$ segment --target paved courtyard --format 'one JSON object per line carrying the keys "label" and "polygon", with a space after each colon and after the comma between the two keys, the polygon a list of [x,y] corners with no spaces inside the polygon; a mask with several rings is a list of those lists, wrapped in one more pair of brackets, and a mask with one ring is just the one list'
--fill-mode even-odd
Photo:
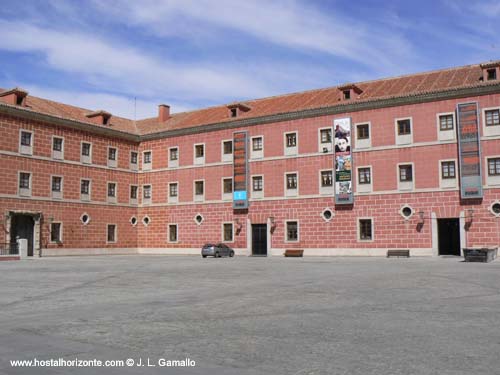
{"label": "paved courtyard", "polygon": [[[200,257],[150,256],[109,256],[52,258],[0,263],[0,374],[271,374],[441,374],[500,374],[500,260],[487,264],[462,263],[459,258],[423,258],[401,259],[369,258],[310,258],[298,259],[241,257],[204,260]],[[64,359],[134,360],[134,367],[62,367],[12,368],[9,360],[32,359]],[[196,367],[175,368],[158,366],[160,360],[182,360],[187,358],[195,361]],[[140,360],[146,365],[148,360],[157,367],[135,367]]]}

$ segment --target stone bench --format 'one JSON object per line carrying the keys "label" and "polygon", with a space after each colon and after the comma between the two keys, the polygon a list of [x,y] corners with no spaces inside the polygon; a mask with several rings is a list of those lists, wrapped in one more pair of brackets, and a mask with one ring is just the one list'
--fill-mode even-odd
{"label": "stone bench", "polygon": [[405,257],[409,258],[410,256],[410,250],[408,249],[393,249],[391,250],[387,250],[387,258],[392,257]]}
{"label": "stone bench", "polygon": [[303,254],[304,250],[302,249],[286,249],[284,253],[284,256],[287,257],[303,257]]}

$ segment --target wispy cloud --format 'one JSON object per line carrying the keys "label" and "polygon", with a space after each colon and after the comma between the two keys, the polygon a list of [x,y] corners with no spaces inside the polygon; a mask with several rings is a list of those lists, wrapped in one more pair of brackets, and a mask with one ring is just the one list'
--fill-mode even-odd
{"label": "wispy cloud", "polygon": [[335,10],[328,13],[315,8],[311,3],[281,0],[271,2],[262,0],[243,1],[220,0],[215,2],[208,0],[187,1],[177,0],[162,1],[146,0],[139,2],[109,1],[96,3],[97,8],[105,13],[117,15],[117,19],[124,19],[134,25],[143,27],[156,35],[187,37],[192,37],[193,33],[185,30],[198,30],[203,34],[208,29],[222,30],[222,32],[238,32],[252,36],[266,42],[305,52],[318,52],[347,59],[384,72],[398,70],[401,63],[410,63],[415,56],[410,42],[393,28],[384,28],[382,24],[366,25]]}

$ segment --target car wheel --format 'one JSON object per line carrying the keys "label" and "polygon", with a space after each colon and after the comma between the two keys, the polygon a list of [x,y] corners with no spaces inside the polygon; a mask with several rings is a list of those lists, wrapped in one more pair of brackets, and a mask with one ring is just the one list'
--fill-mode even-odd
{"label": "car wheel", "polygon": [[235,254],[233,250],[231,250],[229,254],[229,257],[233,257]]}
{"label": "car wheel", "polygon": [[217,251],[214,256],[216,258],[220,257],[220,255]]}
{"label": "car wheel", "polygon": [[208,257],[206,255],[202,255],[203,259],[204,258]]}

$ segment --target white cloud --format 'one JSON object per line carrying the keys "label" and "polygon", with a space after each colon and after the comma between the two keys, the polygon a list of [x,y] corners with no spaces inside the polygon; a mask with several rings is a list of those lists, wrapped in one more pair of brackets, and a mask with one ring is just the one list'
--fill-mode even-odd
{"label": "white cloud", "polygon": [[202,62],[196,66],[175,63],[167,58],[160,59],[153,57],[142,51],[124,45],[114,44],[89,35],[49,30],[25,23],[19,23],[0,20],[0,49],[12,51],[33,52],[42,53],[46,62],[52,67],[66,72],[84,74],[88,81],[92,82],[97,86],[105,87],[109,90],[125,91],[147,96],[169,99],[169,93],[174,93],[176,99],[204,99],[216,97],[222,98],[235,97],[246,95],[258,97],[273,92],[266,82],[259,81],[226,67],[204,67]]}
{"label": "white cloud", "polygon": [[95,3],[96,7],[106,14],[114,14],[117,18],[148,29],[156,35],[177,35],[183,37],[192,37],[193,33],[185,30],[198,30],[202,33],[207,33],[207,29],[217,27],[242,32],[265,41],[302,51],[315,51],[341,57],[373,68],[377,71],[390,72],[398,71],[403,62],[410,62],[414,56],[410,43],[394,29],[384,29],[379,23],[365,24],[338,14],[326,13],[316,9],[309,3],[282,0],[272,2],[261,0],[243,1],[221,0],[216,1],[206,0],[187,1],[179,0],[158,1],[154,0],[144,0],[139,2],[108,1]]}

